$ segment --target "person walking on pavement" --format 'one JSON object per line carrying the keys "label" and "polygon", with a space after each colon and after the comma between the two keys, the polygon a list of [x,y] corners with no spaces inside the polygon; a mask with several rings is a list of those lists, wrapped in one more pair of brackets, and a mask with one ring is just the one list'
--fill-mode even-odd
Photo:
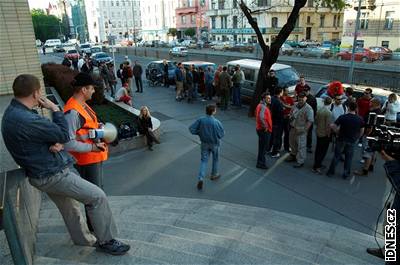
{"label": "person walking on pavement", "polygon": [[[307,104],[311,106],[313,110],[314,120],[317,113],[317,101],[315,97],[309,92],[311,92],[309,87],[305,87],[304,91],[306,95],[307,99]],[[307,151],[308,153],[312,153],[312,146],[313,128],[313,123],[309,129],[308,128],[307,135]]]}
{"label": "person walking on pavement", "polygon": [[[65,118],[68,124],[70,141],[65,144],[65,150],[69,152],[76,160],[76,164],[75,167],[82,178],[96,185],[101,188],[103,188],[103,183],[102,162],[108,159],[108,151],[106,143],[90,138],[90,130],[94,130],[100,128],[95,112],[86,104],[86,101],[90,100],[94,92],[95,92],[94,87],[95,82],[90,75],[83,73],[79,73],[75,77],[72,83],[73,91],[73,95],[66,103],[64,107]],[[91,222],[88,214],[86,214],[89,230],[93,230]],[[86,213],[88,213],[88,205],[85,205]]]}
{"label": "person walking on pavement", "polygon": [[[117,228],[104,191],[97,186],[80,177],[72,167],[74,160],[64,149],[64,144],[70,141],[69,127],[67,121],[57,105],[46,98],[41,96],[39,79],[34,76],[25,74],[17,77],[13,83],[14,98],[3,114],[1,130],[5,145],[17,164],[24,169],[31,185],[46,193],[59,209],[72,240],[75,245],[96,247],[98,251],[114,255],[122,255],[129,251],[130,246],[115,239]],[[90,233],[83,220],[78,202],[84,203],[87,207],[87,213],[93,226],[93,233]],[[52,121],[39,115],[32,109],[38,106],[52,111]],[[93,150],[100,146],[92,145]],[[23,148],[20,147],[23,142]]]}
{"label": "person walking on pavement", "polygon": [[108,79],[109,85],[111,92],[111,97],[114,97],[116,90],[117,79],[115,75],[114,69],[114,65],[113,63],[109,63],[107,66],[108,70]]}
{"label": "person walking on pavement", "polygon": [[216,180],[220,178],[220,175],[218,171],[218,165],[220,144],[221,140],[224,136],[224,129],[222,124],[215,116],[217,110],[215,105],[206,105],[206,116],[201,118],[196,121],[189,127],[189,131],[194,135],[198,135],[200,139],[201,143],[201,160],[199,173],[198,178],[197,189],[202,190],[207,167],[208,159],[211,153],[213,158],[211,175],[210,180]]}
{"label": "person walking on pavement", "polygon": [[271,104],[270,108],[271,112],[273,126],[272,127],[272,131],[270,147],[272,148],[271,156],[272,158],[276,158],[280,157],[280,151],[282,144],[283,129],[284,113],[284,107],[280,99],[282,95],[282,89],[278,87],[278,88],[275,89],[275,94],[271,99]]}
{"label": "person walking on pavement", "polygon": [[357,108],[357,104],[354,102],[350,102],[349,105],[348,113],[340,116],[331,126],[332,130],[338,135],[334,153],[330,166],[326,174],[330,177],[335,174],[335,169],[340,160],[342,152],[345,156],[344,165],[343,179],[350,177],[354,148],[357,141],[364,133],[364,122],[362,118],[356,114]]}
{"label": "person walking on pavement", "polygon": [[239,67],[235,66],[235,71],[232,77],[233,89],[233,105],[239,107],[241,107],[241,93],[242,75]]}
{"label": "person walking on pavement", "polygon": [[221,103],[220,105],[222,110],[227,110],[230,100],[230,88],[232,87],[232,83],[231,78],[227,71],[227,67],[225,65],[222,70],[223,70],[221,74],[219,76],[219,87],[221,95]]}
{"label": "person walking on pavement", "polygon": [[137,60],[136,60],[132,70],[133,72],[133,76],[134,76],[137,89],[136,92],[143,93],[143,88],[142,77],[143,71],[142,67]]}
{"label": "person walking on pavement", "polygon": [[169,67],[168,63],[164,58],[163,63],[163,75],[164,87],[169,87]]}
{"label": "person walking on pavement", "polygon": [[183,96],[183,83],[184,79],[182,69],[182,64],[183,63],[179,62],[176,69],[175,70],[175,74],[176,92],[176,100],[178,101],[182,100]]}
{"label": "person walking on pavement", "polygon": [[290,115],[290,125],[291,127],[289,137],[289,142],[291,150],[289,157],[286,160],[286,162],[290,162],[297,161],[297,162],[294,166],[295,168],[299,168],[304,166],[305,159],[307,154],[306,149],[306,143],[307,133],[309,129],[314,121],[314,115],[311,106],[306,103],[307,98],[305,92],[301,92],[298,96],[298,102],[293,108]]}
{"label": "person walking on pavement", "polygon": [[293,99],[289,94],[288,87],[284,87],[283,90],[283,94],[281,98],[281,101],[284,107],[284,111],[283,112],[284,116],[283,121],[283,128],[284,136],[283,140],[284,144],[284,150],[289,153],[289,139],[290,125],[289,116],[292,108],[294,104],[294,100]]}
{"label": "person walking on pavement", "polygon": [[269,93],[264,92],[261,97],[261,101],[256,108],[255,114],[256,118],[256,130],[258,137],[258,151],[257,162],[256,167],[262,169],[268,169],[266,162],[266,154],[269,143],[273,125],[270,111],[268,107],[268,101]]}
{"label": "person walking on pavement", "polygon": [[319,109],[316,116],[315,121],[317,139],[313,169],[313,173],[322,174],[322,162],[324,159],[328,150],[331,139],[331,130],[330,126],[332,122],[332,115],[330,109],[330,105],[332,104],[332,100],[329,96],[324,99],[324,106]]}

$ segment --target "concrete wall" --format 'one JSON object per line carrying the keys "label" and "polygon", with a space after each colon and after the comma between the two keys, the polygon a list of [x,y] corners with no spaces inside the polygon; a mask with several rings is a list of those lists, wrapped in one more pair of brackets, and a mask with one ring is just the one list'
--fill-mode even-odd
{"label": "concrete wall", "polygon": [[0,95],[8,94],[12,94],[12,84],[17,74],[28,73],[32,74],[43,80],[37,50],[35,46],[35,38],[32,21],[27,0],[1,0],[0,3],[0,83]]}

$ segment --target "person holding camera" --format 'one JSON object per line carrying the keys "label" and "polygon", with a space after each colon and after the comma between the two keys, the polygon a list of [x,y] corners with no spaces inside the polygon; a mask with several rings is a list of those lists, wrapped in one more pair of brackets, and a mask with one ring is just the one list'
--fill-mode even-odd
{"label": "person holding camera", "polygon": [[[41,96],[39,79],[34,76],[27,74],[17,76],[13,83],[14,97],[4,113],[1,128],[5,145],[17,164],[24,169],[30,183],[39,190],[46,193],[60,211],[72,240],[75,245],[86,246],[94,246],[100,251],[114,255],[124,255],[131,247],[113,238],[117,230],[107,198],[103,190],[80,177],[71,167],[74,163],[74,159],[63,149],[63,145],[70,140],[68,124],[59,107],[49,100]],[[82,218],[78,201],[87,205],[87,213],[92,223],[94,230],[90,233]],[[52,111],[52,121],[40,115],[33,109],[39,106]]]}
{"label": "person holding camera", "polygon": [[[94,88],[95,82],[89,74],[83,73],[78,73],[75,77],[72,83],[74,93],[72,97],[67,101],[64,107],[65,118],[66,118],[68,124],[70,141],[65,144],[65,150],[69,152],[76,160],[76,164],[75,167],[82,178],[96,185],[101,188],[103,188],[102,162],[108,159],[108,152],[106,143],[100,141],[95,139],[91,139],[90,131],[100,128],[100,126],[95,112],[86,103],[86,101],[90,100],[95,91]],[[87,223],[90,231],[94,230],[93,229],[89,215],[87,214]],[[85,205],[86,213],[87,213],[87,205]]]}
{"label": "person holding camera", "polygon": [[338,135],[335,147],[334,156],[332,159],[330,166],[326,175],[329,177],[333,176],[335,172],[335,169],[340,160],[342,154],[343,152],[345,156],[344,165],[344,171],[342,177],[344,180],[350,176],[351,168],[352,161],[354,152],[354,148],[359,138],[363,135],[364,131],[364,122],[361,117],[356,114],[357,106],[356,102],[350,102],[349,105],[348,113],[340,116],[337,119],[332,125],[331,123],[331,129]]}

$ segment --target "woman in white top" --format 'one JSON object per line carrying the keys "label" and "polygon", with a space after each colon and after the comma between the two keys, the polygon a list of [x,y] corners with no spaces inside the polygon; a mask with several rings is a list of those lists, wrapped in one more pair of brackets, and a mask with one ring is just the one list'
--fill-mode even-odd
{"label": "woman in white top", "polygon": [[394,93],[393,93],[389,95],[388,99],[384,104],[382,110],[383,113],[385,113],[385,117],[387,124],[391,124],[389,125],[396,123],[397,117],[397,113],[400,112],[400,103],[397,99],[397,95]]}
{"label": "woman in white top", "polygon": [[115,100],[117,101],[121,101],[128,105],[132,106],[132,98],[133,97],[129,96],[129,91],[128,84],[126,83],[124,83],[122,87],[118,89],[118,90],[115,95]]}

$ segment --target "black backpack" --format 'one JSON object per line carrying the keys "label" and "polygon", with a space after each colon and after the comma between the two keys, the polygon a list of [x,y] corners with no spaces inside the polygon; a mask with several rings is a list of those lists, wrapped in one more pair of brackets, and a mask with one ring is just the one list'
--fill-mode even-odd
{"label": "black backpack", "polygon": [[131,123],[127,122],[124,122],[120,124],[118,131],[118,138],[119,140],[124,139],[132,138],[136,136],[137,135],[137,131],[136,129]]}

